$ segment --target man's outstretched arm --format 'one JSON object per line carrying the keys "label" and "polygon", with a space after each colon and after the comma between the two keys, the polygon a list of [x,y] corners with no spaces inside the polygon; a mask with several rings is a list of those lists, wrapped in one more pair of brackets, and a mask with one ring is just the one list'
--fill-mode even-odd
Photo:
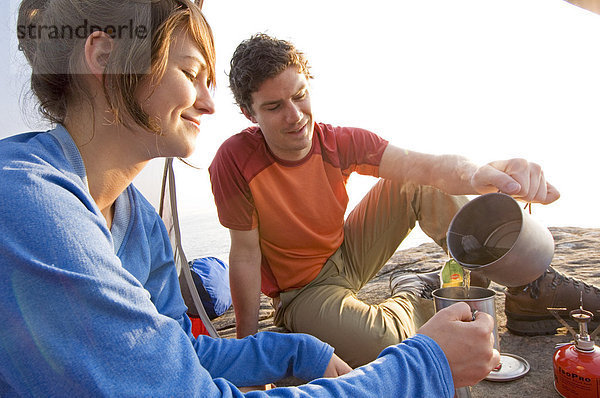
{"label": "man's outstretched arm", "polygon": [[527,202],[550,203],[558,199],[560,195],[557,189],[546,181],[544,174],[540,166],[524,159],[513,159],[491,162],[483,166],[479,167],[464,157],[456,155],[433,155],[406,150],[389,144],[382,157],[379,169],[380,176],[402,182],[433,186],[447,193],[459,195],[480,194],[500,191]]}
{"label": "man's outstretched arm", "polygon": [[260,295],[261,277],[260,273],[261,259],[262,255],[260,250],[258,229],[254,229],[249,231],[230,230],[231,244],[229,261],[230,263],[230,285],[236,320],[236,329],[238,338],[242,338],[246,336],[255,334],[258,330],[258,318],[260,303]]}

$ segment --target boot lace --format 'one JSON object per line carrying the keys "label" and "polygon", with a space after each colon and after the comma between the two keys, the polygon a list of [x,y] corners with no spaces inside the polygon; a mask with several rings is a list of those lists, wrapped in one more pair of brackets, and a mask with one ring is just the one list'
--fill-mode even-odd
{"label": "boot lace", "polygon": [[428,299],[433,299],[433,297],[432,292],[437,289],[437,287],[427,283],[424,283],[423,289],[421,293],[421,297]]}
{"label": "boot lace", "polygon": [[531,298],[535,299],[539,298],[540,292],[540,284],[543,279],[553,273],[553,278],[550,284],[552,289],[556,289],[559,285],[572,283],[574,288],[577,290],[582,290],[586,293],[592,292],[597,295],[600,294],[600,289],[597,288],[584,282],[565,275],[552,268],[550,268],[540,277],[523,288],[524,293],[528,291]]}

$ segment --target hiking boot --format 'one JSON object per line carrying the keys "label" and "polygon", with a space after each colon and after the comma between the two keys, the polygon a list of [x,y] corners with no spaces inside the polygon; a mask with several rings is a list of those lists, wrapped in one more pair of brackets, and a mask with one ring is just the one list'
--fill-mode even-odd
{"label": "hiking boot", "polygon": [[436,289],[440,287],[440,282],[439,271],[437,271],[426,273],[411,273],[403,272],[403,270],[397,270],[390,275],[390,287],[393,298],[403,293],[412,293],[414,296],[426,299],[432,299],[432,292]]}
{"label": "hiking boot", "polygon": [[596,312],[600,309],[600,289],[583,282],[566,276],[549,267],[543,275],[532,283],[525,286],[506,288],[505,313],[507,317],[507,329],[514,334],[531,336],[538,335],[555,334],[557,328],[562,326],[546,308],[564,308],[568,309],[561,316],[564,320],[576,326],[568,315],[569,311],[579,308],[581,304],[580,297],[582,297],[582,304],[584,309],[590,311],[595,315],[592,321],[588,326],[591,333],[600,323],[600,313]]}

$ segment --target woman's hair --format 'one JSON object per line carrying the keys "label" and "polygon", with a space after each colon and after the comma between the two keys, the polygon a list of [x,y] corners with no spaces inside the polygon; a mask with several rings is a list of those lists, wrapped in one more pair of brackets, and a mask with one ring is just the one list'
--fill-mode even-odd
{"label": "woman's hair", "polygon": [[209,87],[214,87],[216,81],[215,70],[215,52],[212,31],[197,5],[187,0],[23,0],[19,10],[17,30],[19,45],[32,69],[31,86],[33,93],[39,101],[39,109],[43,116],[54,123],[64,123],[68,108],[73,101],[89,100],[90,95],[79,76],[89,72],[83,65],[85,41],[93,31],[102,30],[113,39],[114,45],[103,73],[104,95],[114,118],[113,122],[127,125],[127,119],[160,135],[159,123],[144,112],[135,96],[140,83],[150,80],[151,84],[159,82],[165,72],[170,45],[175,33],[182,31],[189,34],[198,46],[207,63]]}
{"label": "woman's hair", "polygon": [[252,114],[252,93],[258,90],[260,85],[266,80],[276,76],[291,66],[297,67],[299,73],[303,73],[307,79],[312,78],[308,61],[302,52],[298,51],[292,43],[271,37],[266,34],[259,33],[239,44],[232,57],[230,64],[229,84],[238,105]]}

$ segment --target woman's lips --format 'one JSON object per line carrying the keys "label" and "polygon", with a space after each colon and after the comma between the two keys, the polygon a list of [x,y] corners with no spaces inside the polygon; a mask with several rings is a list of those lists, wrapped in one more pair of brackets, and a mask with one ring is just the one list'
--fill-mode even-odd
{"label": "woman's lips", "polygon": [[192,123],[198,127],[199,129],[200,125],[200,119],[192,118],[194,117],[181,116],[183,119]]}

